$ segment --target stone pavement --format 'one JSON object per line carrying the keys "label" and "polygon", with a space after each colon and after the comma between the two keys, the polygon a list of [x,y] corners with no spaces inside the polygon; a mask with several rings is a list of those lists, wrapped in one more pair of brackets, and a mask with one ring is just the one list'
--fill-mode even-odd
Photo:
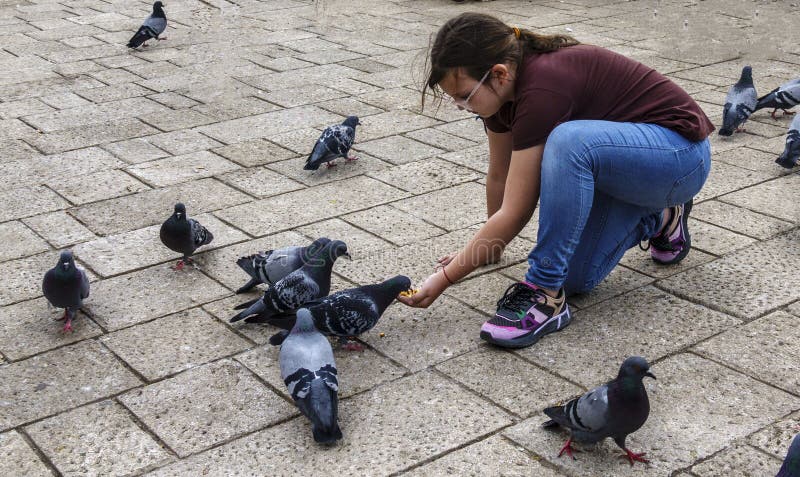
{"label": "stone pavement", "polygon": [[[718,125],[726,91],[745,63],[753,65],[757,88],[763,93],[800,73],[800,34],[791,22],[797,6],[786,1],[718,0],[694,1],[538,0],[456,4],[447,0],[247,0],[167,0],[168,40],[131,54],[123,45],[150,10],[149,2],[86,0],[0,0],[0,243],[0,475],[388,475],[772,476],[800,424],[800,206],[800,176],[775,165],[790,118],[755,113],[746,132],[726,141],[713,136],[714,166],[691,218],[695,249],[679,267],[657,267],[636,248],[596,291],[571,301],[578,313],[572,326],[528,349],[510,353],[484,346],[477,332],[505,288],[524,273],[524,259],[536,236],[535,221],[509,246],[503,262],[454,287],[427,311],[393,305],[376,328],[364,336],[365,353],[336,352],[342,382],[341,424],[345,437],[333,450],[314,445],[308,425],[287,398],[277,367],[277,350],[265,344],[272,330],[228,324],[236,288],[247,280],[233,261],[242,254],[325,236],[346,240],[356,260],[335,264],[335,290],[404,272],[418,282],[431,272],[434,258],[459,248],[485,218],[484,189],[488,147],[480,124],[464,113],[443,108],[419,112],[419,70],[431,31],[462,10],[490,11],[510,23],[549,32],[569,32],[582,41],[608,47],[657,68],[690,92]],[[565,400],[614,375],[622,358],[634,353],[650,359],[659,381],[647,383],[653,409],[648,423],[627,441],[634,450],[646,451],[653,464],[628,467],[610,441],[572,459],[555,457],[565,435],[541,430],[541,408]],[[92,292],[72,334],[64,336],[39,291],[42,275],[69,246],[92,278]],[[168,267],[178,257],[159,244],[157,230],[177,200],[214,232],[214,245],[196,256],[199,268],[178,274]],[[352,113],[363,118],[356,139],[360,161],[310,174],[301,167],[320,130]]]}

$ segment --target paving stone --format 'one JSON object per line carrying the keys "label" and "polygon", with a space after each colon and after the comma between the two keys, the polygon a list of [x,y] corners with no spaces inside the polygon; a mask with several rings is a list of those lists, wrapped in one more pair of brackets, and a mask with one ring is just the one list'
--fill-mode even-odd
{"label": "paving stone", "polygon": [[[373,179],[362,177],[355,177],[288,193],[279,196],[263,199],[217,212],[217,216],[252,235],[258,236],[286,229],[381,204],[404,197],[406,193]],[[299,202],[307,205],[301,209],[295,205]]]}
{"label": "paving stone", "polygon": [[0,118],[6,119],[9,118],[15,118],[26,115],[44,113],[52,111],[54,109],[45,104],[38,98],[31,98],[23,100],[7,102],[0,105]]}
{"label": "paving stone", "polygon": [[37,185],[10,189],[0,192],[0,203],[4,204],[3,208],[0,212],[0,222],[31,216],[46,212],[67,208],[69,204],[52,191],[42,186]]}
{"label": "paving stone", "polygon": [[[234,310],[234,307],[246,301],[259,298],[263,295],[263,290],[259,288],[255,288],[252,293],[230,296],[224,299],[205,304],[202,308],[223,322],[227,322],[239,310]],[[258,344],[264,344],[268,343],[270,337],[281,330],[275,327],[263,324],[238,322],[235,330]],[[241,279],[241,283],[237,284],[236,288],[246,282]],[[332,285],[332,292],[334,288]]]}
{"label": "paving stone", "polygon": [[343,116],[355,115],[361,118],[372,115],[384,112],[384,110],[375,107],[368,104],[349,97],[344,97],[342,98],[334,99],[317,103],[317,106],[324,109]]}
{"label": "paving stone", "polygon": [[264,167],[254,167],[239,170],[219,176],[219,179],[231,185],[236,188],[259,198],[267,197],[303,188],[303,184],[294,181],[281,174],[272,171]]}
{"label": "paving stone", "polygon": [[0,172],[7,180],[8,188],[30,185],[69,180],[73,177],[118,167],[124,164],[100,148],[92,147],[84,149],[48,156],[29,157],[24,159],[14,160],[0,164]]}
{"label": "paving stone", "polygon": [[691,468],[692,473],[700,477],[745,477],[777,474],[781,466],[781,461],[746,445],[737,445],[731,448],[727,449],[708,460]]}
{"label": "paving stone", "polygon": [[146,97],[152,100],[164,105],[170,108],[180,110],[190,108],[199,104],[198,102],[174,92],[165,92],[163,93],[152,94]]}
{"label": "paving stone", "polygon": [[107,400],[77,409],[45,420],[32,425],[26,429],[33,439],[64,476],[92,476],[125,475],[168,463],[172,458],[157,442],[137,425],[123,407],[111,400]]}
{"label": "paving stone", "polygon": [[621,363],[626,356],[641,355],[652,361],[671,354],[695,343],[739,324],[739,320],[729,316],[675,297],[651,286],[647,286],[574,313],[572,323],[560,333],[542,340],[533,347],[519,350],[519,354],[552,371],[589,387],[594,386],[604,378],[604,370],[592,363]]}
{"label": "paving stone", "polygon": [[448,161],[476,170],[485,174],[488,174],[488,164],[489,160],[488,155],[488,146],[481,144],[469,148],[445,154],[440,155],[440,157]]}
{"label": "paving stone", "polygon": [[732,253],[738,249],[748,247],[757,241],[753,238],[737,234],[728,230],[709,224],[695,220],[689,217],[689,226],[692,236],[692,246],[709,253],[720,256]]}
{"label": "paving stone", "polygon": [[44,241],[29,228],[19,221],[11,221],[13,222],[0,223],[0,243],[7,244],[7,246],[0,250],[0,262],[35,254],[49,249],[48,244]]}
{"label": "paving stone", "polygon": [[150,184],[160,187],[182,183],[187,183],[199,178],[204,178],[231,171],[240,169],[239,166],[219,156],[207,151],[200,151],[195,153],[155,160],[128,168],[129,172]]}
{"label": "paving stone", "polygon": [[61,333],[64,321],[56,321],[63,317],[64,310],[51,307],[45,297],[31,300],[0,308],[0,349],[7,358],[18,360],[61,346],[97,336],[102,333],[99,327],[83,313],[79,312],[73,322],[73,333]]}
{"label": "paving stone", "polygon": [[91,339],[80,343],[55,350],[25,360],[0,367],[0,407],[4,408],[4,413],[0,415],[0,429],[7,429],[37,419],[64,411],[91,401],[119,393],[140,384],[139,380],[129,371],[106,349]]}
{"label": "paving stone", "polygon": [[21,435],[16,430],[0,434],[0,467],[0,473],[3,475],[23,475],[31,477],[50,477],[53,475],[47,466],[43,463]]}
{"label": "paving stone", "polygon": [[200,127],[200,131],[213,138],[228,144],[239,142],[250,139],[261,138],[304,127],[325,126],[341,122],[342,117],[313,106],[300,106],[300,107],[270,112],[253,116],[221,122],[211,125]]}
{"label": "paving stone", "polygon": [[[373,172],[380,172],[391,165],[366,154],[355,154],[358,160],[350,161],[341,158],[331,162],[332,166],[323,165],[316,171],[303,170],[307,160],[307,156],[290,159],[284,161],[269,163],[267,167],[299,182],[311,186],[332,182]],[[351,149],[351,154],[355,153]]]}
{"label": "paving stone", "polygon": [[90,104],[86,99],[71,92],[63,92],[40,97],[41,101],[57,109],[65,109],[77,107]]}
{"label": "paving stone", "polygon": [[385,205],[346,215],[341,218],[356,226],[397,245],[407,245],[427,238],[445,233],[443,229],[429,224],[418,218],[387,205]]}
{"label": "paving stone", "polygon": [[486,220],[486,209],[485,188],[479,184],[471,182],[449,188],[424,194],[395,202],[393,206],[445,229],[452,231],[473,225]]}
{"label": "paving stone", "polygon": [[101,235],[108,235],[163,222],[170,215],[175,203],[179,201],[186,205],[188,213],[192,216],[214,209],[244,202],[250,199],[248,196],[217,181],[209,178],[159,189],[150,190],[98,203],[88,204],[72,209],[70,213],[92,230]]}
{"label": "paving stone", "polygon": [[765,451],[780,459],[785,459],[787,453],[792,441],[797,434],[800,427],[800,413],[793,413],[791,415],[752,435],[748,438],[748,442],[752,445]]}
{"label": "paving stone", "polygon": [[370,172],[370,176],[414,194],[421,194],[467,182],[473,181],[480,178],[480,174],[440,159],[426,159],[397,166],[377,172]]}
{"label": "paving stone", "polygon": [[148,95],[151,91],[134,83],[125,83],[108,86],[83,90],[78,93],[83,97],[94,103],[100,103]]}
{"label": "paving stone", "polygon": [[104,124],[95,124],[91,128],[83,127],[62,130],[47,134],[41,135],[31,140],[32,144],[44,153],[53,154],[96,145],[103,143],[121,141],[156,133],[159,131],[135,119],[123,119]]}
{"label": "paving stone", "polygon": [[[181,457],[200,451],[218,443],[282,420],[298,412],[293,406],[270,390],[237,362],[229,360],[223,360],[218,362],[192,369],[168,379],[122,395],[119,400],[127,407]],[[203,409],[202,413],[198,416],[197,409]]]}
{"label": "paving stone", "polygon": [[462,138],[474,141],[482,141],[487,136],[480,121],[476,121],[472,118],[469,118],[458,121],[452,122],[442,125],[436,127],[436,129]]}
{"label": "paving stone", "polygon": [[147,141],[161,149],[168,152],[173,155],[180,155],[214,148],[222,145],[222,144],[194,130],[182,130],[146,137]]}
{"label": "paving stone", "polygon": [[198,270],[189,269],[184,272],[178,272],[166,265],[160,265],[98,282],[92,288],[92,300],[86,304],[92,316],[107,329],[114,330],[187,309],[227,295],[228,291],[220,285],[205,276]]}
{"label": "paving stone", "polygon": [[[75,255],[83,261],[98,273],[104,276],[110,276],[156,264],[171,259],[180,259],[182,255],[167,248],[161,243],[159,235],[161,224],[100,238],[95,240],[77,245],[74,249]],[[239,231],[228,226],[209,214],[200,214],[192,217],[203,225],[214,234],[214,240],[211,244],[201,247],[193,257],[196,266],[203,270],[205,263],[203,252],[243,240],[248,237]]]}
{"label": "paving stone", "polygon": [[145,139],[139,138],[110,144],[104,144],[102,147],[124,161],[131,164],[135,164],[161,158],[167,156],[167,153],[153,145]]}
{"label": "paving stone", "polygon": [[[510,439],[543,456],[558,468],[571,475],[582,476],[611,475],[618,476],[667,475],[698,460],[712,455],[779,416],[798,404],[796,398],[729,369],[690,354],[679,354],[657,364],[652,369],[659,381],[646,381],[651,409],[649,419],[641,429],[628,437],[627,446],[637,452],[647,452],[648,466],[629,466],[618,458],[620,451],[610,439],[574,459],[556,457],[565,437],[565,433],[546,430],[541,427],[542,416],[535,416],[502,432]],[[608,362],[605,378],[610,378],[617,373],[618,363]],[[714,431],[724,428],[725,432]]]}
{"label": "paving stone", "polygon": [[[465,393],[456,385],[433,373],[424,372],[376,388],[340,404],[339,421],[345,438],[337,446],[322,452],[313,441],[307,419],[301,417],[243,438],[155,472],[154,476],[197,474],[215,475],[229,473],[241,475],[271,475],[290,467],[295,473],[311,473],[323,467],[333,474],[348,472],[359,474],[388,475],[453,448],[510,423],[509,416],[474,396]],[[413,401],[408,399],[409,395],[417,396]],[[419,406],[418,402],[425,402],[426,406]]]}
{"label": "paving stone", "polygon": [[800,176],[795,173],[790,175],[772,180],[756,186],[737,191],[722,197],[723,201],[792,222],[800,225],[800,211],[795,205],[797,191],[800,186]]}
{"label": "paving stone", "polygon": [[278,106],[267,102],[257,97],[242,97],[238,98],[228,98],[223,102],[216,102],[208,104],[203,104],[192,108],[217,121],[230,120],[263,113],[280,110]]}
{"label": "paving stone", "polygon": [[711,157],[716,162],[721,161],[739,167],[756,171],[762,171],[777,176],[784,175],[790,172],[790,171],[775,163],[776,155],[745,147],[739,147]]}
{"label": "paving stone", "polygon": [[[484,347],[447,361],[438,365],[437,369],[468,387],[478,394],[501,406],[505,409],[524,418],[539,414],[544,407],[558,404],[585,391],[577,386],[536,367],[512,353],[496,348]],[[496,373],[500,368],[503,373]]]}
{"label": "paving stone", "polygon": [[214,119],[199,112],[191,109],[182,109],[180,110],[159,111],[152,113],[139,115],[140,119],[149,124],[163,131],[172,131],[191,128],[198,126],[205,125],[214,122]]}
{"label": "paving stone", "polygon": [[283,160],[297,155],[292,151],[288,150],[268,141],[261,139],[255,139],[213,149],[214,152],[245,167],[251,167]]}
{"label": "paving stone", "polygon": [[474,146],[475,142],[449,134],[440,130],[432,128],[428,128],[409,132],[404,135],[408,137],[432,146],[451,151],[455,151],[468,148]]}
{"label": "paving stone", "polygon": [[762,182],[771,178],[771,175],[763,172],[749,170],[719,162],[714,162],[711,171],[707,180],[703,187],[694,199],[696,203],[720,196],[736,190]]}
{"label": "paving stone", "polygon": [[[338,372],[339,390],[339,398],[343,399],[376,387],[381,384],[401,378],[407,372],[402,368],[368,348],[361,352],[348,351],[339,346],[337,338],[331,338],[331,343]],[[271,385],[287,399],[291,399],[285,384],[280,377],[279,354],[280,347],[268,344],[249,350],[235,358]],[[274,327],[269,327],[272,332],[277,332]]]}
{"label": "paving stone", "polygon": [[731,255],[700,266],[694,269],[661,281],[661,285],[667,290],[747,320],[760,316],[771,310],[794,301],[800,297],[796,288],[784,286],[794,278],[800,265],[800,231],[795,231],[749,247]]}
{"label": "paving stone", "polygon": [[[373,115],[364,121],[359,132],[361,140],[365,141],[425,128],[440,124],[437,120],[408,111],[400,110],[395,110],[384,113]],[[425,146],[425,148],[430,148],[430,146]]]}
{"label": "paving stone", "polygon": [[730,365],[760,379],[776,386],[796,393],[800,388],[800,376],[794,372],[800,351],[798,326],[800,318],[784,312],[778,311],[740,327],[730,330],[699,345],[695,348],[703,354]]}
{"label": "paving stone", "polygon": [[332,239],[344,241],[348,246],[348,250],[354,260],[365,258],[376,252],[390,248],[390,244],[380,238],[353,226],[346,222],[340,219],[331,219],[324,221],[315,223],[297,228],[297,231],[311,238],[315,239],[319,237],[327,236]]}
{"label": "paving stone", "polygon": [[[278,134],[272,135],[268,137],[269,141],[295,152],[297,154],[308,157],[322,133],[322,128],[301,128]],[[358,136],[358,130],[355,135]]]}
{"label": "paving stone", "polygon": [[692,208],[691,216],[716,225],[759,239],[767,239],[792,228],[793,224],[740,207],[716,200],[712,200],[697,204]]}
{"label": "paving stone", "polygon": [[44,237],[54,248],[62,248],[76,243],[95,238],[95,235],[88,229],[69,215],[62,211],[58,211],[27,218],[22,221],[42,237]]}
{"label": "paving stone", "polygon": [[713,261],[716,257],[696,249],[693,249],[680,263],[666,266],[655,263],[651,257],[650,251],[644,251],[637,247],[633,247],[626,252],[619,263],[643,274],[657,278],[663,278],[680,274],[690,269]]}
{"label": "paving stone", "polygon": [[39,130],[46,132],[54,132],[72,128],[83,127],[115,121],[131,116],[146,115],[150,113],[162,112],[166,109],[161,105],[145,98],[128,98],[97,105],[93,104],[56,112],[25,116],[26,122]]}
{"label": "paving stone", "polygon": [[53,179],[48,182],[49,186],[63,197],[75,204],[83,204],[121,196],[150,189],[151,188],[122,171],[117,169],[111,169],[79,176],[69,176],[58,179]]}
{"label": "paving stone", "polygon": [[191,368],[250,347],[250,343],[237,335],[200,308],[195,308],[190,310],[155,320],[151,322],[118,331],[104,336],[101,340],[118,356],[147,379],[153,380]]}
{"label": "paving stone", "polygon": [[294,88],[283,89],[261,95],[266,100],[286,108],[290,108],[307,104],[315,103],[344,97],[346,94],[340,91],[320,85],[308,84],[310,85],[301,86]]}

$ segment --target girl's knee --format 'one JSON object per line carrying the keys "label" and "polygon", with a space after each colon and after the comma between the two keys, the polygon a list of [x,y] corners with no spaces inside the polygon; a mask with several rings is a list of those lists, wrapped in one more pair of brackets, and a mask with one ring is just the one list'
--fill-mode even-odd
{"label": "girl's knee", "polygon": [[587,166],[587,152],[588,147],[584,139],[585,133],[585,127],[581,126],[579,121],[569,121],[558,125],[549,135],[546,141],[543,154],[542,173],[544,175],[548,173],[563,171],[564,168],[583,167]]}

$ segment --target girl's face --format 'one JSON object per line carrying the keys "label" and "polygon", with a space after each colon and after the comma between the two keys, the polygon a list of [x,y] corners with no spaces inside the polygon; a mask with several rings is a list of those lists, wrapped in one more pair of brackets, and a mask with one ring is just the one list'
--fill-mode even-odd
{"label": "girl's face", "polygon": [[482,79],[478,80],[470,77],[461,69],[454,69],[438,84],[445,94],[445,99],[459,109],[468,111],[483,117],[489,117],[496,113],[502,105],[513,99],[514,88],[506,65],[499,64],[494,66],[485,73]]}

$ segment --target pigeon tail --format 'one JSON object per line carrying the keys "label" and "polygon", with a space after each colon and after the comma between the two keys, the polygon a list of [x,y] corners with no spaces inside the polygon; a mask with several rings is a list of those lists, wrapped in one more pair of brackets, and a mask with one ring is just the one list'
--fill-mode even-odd
{"label": "pigeon tail", "polygon": [[128,48],[137,48],[145,42],[150,39],[155,37],[154,32],[149,28],[145,26],[141,26],[134,36],[130,39],[127,45]]}
{"label": "pigeon tail", "polygon": [[[257,299],[245,310],[236,315],[230,319],[231,323],[239,321],[246,318],[252,317],[255,315],[262,315],[270,313],[262,299]],[[240,309],[245,303],[236,307],[236,309]]]}
{"label": "pigeon tail", "polygon": [[555,427],[555,425],[559,425],[568,428],[572,427],[565,412],[565,406],[554,406],[544,409],[543,412],[552,419],[543,424],[544,427]]}
{"label": "pigeon tail", "polygon": [[338,422],[338,397],[336,391],[332,390],[322,379],[315,379],[310,384],[310,389],[308,395],[303,398],[297,399],[297,404],[300,409],[312,422],[312,431],[315,441],[319,443],[330,444],[343,437]]}

